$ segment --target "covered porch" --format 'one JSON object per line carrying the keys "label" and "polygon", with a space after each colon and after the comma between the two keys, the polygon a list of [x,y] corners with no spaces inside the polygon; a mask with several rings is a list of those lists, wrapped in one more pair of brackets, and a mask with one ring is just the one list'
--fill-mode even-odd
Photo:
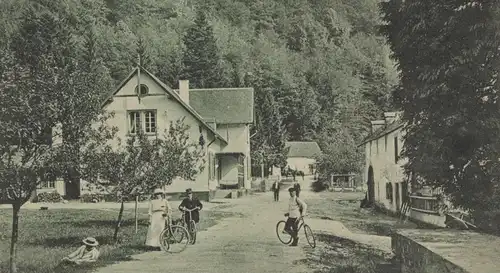
{"label": "covered porch", "polygon": [[218,184],[219,189],[240,189],[245,187],[245,156],[243,153],[231,152],[226,153],[222,152],[216,154],[216,158],[218,167],[217,179],[219,183]]}

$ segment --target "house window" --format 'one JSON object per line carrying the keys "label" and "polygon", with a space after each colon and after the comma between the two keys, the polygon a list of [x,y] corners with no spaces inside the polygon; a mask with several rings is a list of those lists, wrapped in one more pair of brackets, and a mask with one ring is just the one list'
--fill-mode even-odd
{"label": "house window", "polygon": [[[147,95],[149,93],[149,89],[147,85],[143,84],[141,84],[140,87],[140,95]],[[135,89],[135,93],[138,94],[139,90],[138,86],[136,86]]]}
{"label": "house window", "polygon": [[145,111],[130,111],[128,114],[129,134],[136,134],[140,129],[147,134],[152,134],[156,133],[157,129],[157,124],[156,111],[152,110]]}
{"label": "house window", "polygon": [[387,152],[388,140],[388,135],[385,135],[384,139],[385,143],[385,152]]}
{"label": "house window", "polygon": [[398,141],[398,137],[396,137],[398,136],[394,137],[394,146],[395,152],[394,150],[395,156],[395,163],[398,163],[399,159],[399,154]]}
{"label": "house window", "polygon": [[390,200],[391,204],[393,200],[393,192],[392,185],[389,181],[389,183],[386,183],[386,199]]}
{"label": "house window", "polygon": [[140,112],[129,112],[129,133],[132,134],[136,134],[141,125],[140,122]]}
{"label": "house window", "polygon": [[145,132],[148,133],[156,133],[156,115],[154,111],[146,111],[145,114]]}
{"label": "house window", "polygon": [[55,181],[45,181],[40,184],[39,188],[46,189],[51,189],[55,188]]}

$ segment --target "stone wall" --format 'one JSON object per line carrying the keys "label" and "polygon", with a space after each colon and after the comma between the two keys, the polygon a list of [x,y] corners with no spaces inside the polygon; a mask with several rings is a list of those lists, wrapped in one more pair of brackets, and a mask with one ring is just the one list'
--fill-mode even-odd
{"label": "stone wall", "polygon": [[449,229],[414,229],[412,230],[400,230],[392,235],[391,242],[393,251],[401,262],[401,273],[487,273],[500,272],[500,247],[500,238],[495,236],[468,231],[464,231]]}
{"label": "stone wall", "polygon": [[401,273],[468,273],[466,271],[439,256],[410,238],[398,233],[393,233],[391,243],[394,252],[401,262]]}

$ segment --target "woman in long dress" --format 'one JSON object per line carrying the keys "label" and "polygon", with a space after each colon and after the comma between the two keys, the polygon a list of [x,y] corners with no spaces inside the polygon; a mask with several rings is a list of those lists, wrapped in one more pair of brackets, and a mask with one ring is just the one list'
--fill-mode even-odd
{"label": "woman in long dress", "polygon": [[172,210],[168,202],[164,197],[164,192],[160,189],[156,189],[153,194],[153,197],[150,202],[149,207],[149,212],[150,222],[147,233],[146,242],[145,244],[150,247],[156,248],[160,248],[160,242],[159,237],[161,233],[165,227],[165,221],[170,214],[171,214]]}

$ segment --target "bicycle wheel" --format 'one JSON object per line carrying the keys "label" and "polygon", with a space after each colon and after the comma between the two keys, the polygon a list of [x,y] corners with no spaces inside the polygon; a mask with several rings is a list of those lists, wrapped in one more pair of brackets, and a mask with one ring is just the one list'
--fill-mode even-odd
{"label": "bicycle wheel", "polygon": [[189,233],[186,228],[178,225],[171,225],[170,229],[166,229],[160,236],[160,242],[164,241],[166,240],[169,244],[169,248],[164,250],[164,251],[172,253],[179,253],[183,251],[187,246],[190,240]]}
{"label": "bicycle wheel", "polygon": [[289,244],[292,240],[292,236],[287,232],[285,230],[286,221],[282,220],[278,222],[276,226],[276,233],[278,237],[279,240],[284,244]]}
{"label": "bicycle wheel", "polygon": [[190,243],[194,245],[196,243],[197,235],[197,229],[195,221],[191,220],[190,223],[190,230],[189,228],[190,234]]}
{"label": "bicycle wheel", "polygon": [[168,235],[169,231],[170,232],[168,228],[165,228],[160,234],[159,239],[160,243],[160,247],[162,251],[168,252],[170,248],[170,239]]}
{"label": "bicycle wheel", "polygon": [[315,238],[314,234],[311,229],[306,223],[304,226],[304,230],[306,238],[309,244],[312,248],[315,248],[316,244]]}

